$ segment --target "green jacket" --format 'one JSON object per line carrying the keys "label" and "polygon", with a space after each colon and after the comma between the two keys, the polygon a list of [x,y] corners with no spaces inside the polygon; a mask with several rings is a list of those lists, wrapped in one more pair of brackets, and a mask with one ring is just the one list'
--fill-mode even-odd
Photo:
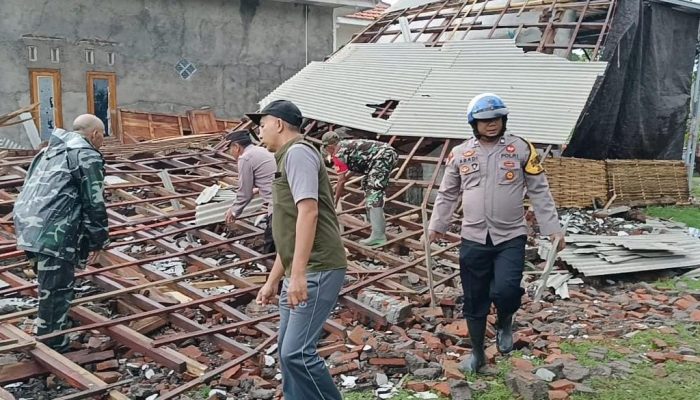
{"label": "green jacket", "polygon": [[14,210],[14,219],[17,248],[30,252],[42,254],[82,264],[87,260],[89,252],[105,248],[109,241],[107,214],[103,196],[104,184],[104,161],[100,152],[78,133],[65,131],[58,129],[51,134],[48,147],[41,151],[33,160],[23,187],[15,203]]}
{"label": "green jacket", "polygon": [[[346,268],[347,262],[345,251],[340,234],[338,221],[334,206],[332,187],[325,168],[321,165],[318,172],[318,219],[312,249],[307,267],[307,272],[316,272],[328,270]],[[290,276],[296,241],[296,226],[298,211],[290,188],[285,166],[287,152],[292,145],[299,143],[310,147],[319,153],[310,143],[299,140],[292,140],[275,153],[278,173],[276,178],[273,182],[272,196],[274,209],[272,227],[274,241],[279,256],[285,269],[285,275]]]}

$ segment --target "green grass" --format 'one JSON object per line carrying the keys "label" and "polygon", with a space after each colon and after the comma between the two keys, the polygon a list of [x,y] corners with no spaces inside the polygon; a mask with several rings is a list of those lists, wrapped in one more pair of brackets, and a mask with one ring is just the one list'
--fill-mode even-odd
{"label": "green grass", "polygon": [[573,395],[571,400],[630,400],[649,399],[682,400],[696,399],[700,391],[700,365],[689,363],[677,363],[668,361],[661,368],[665,368],[668,377],[660,377],[655,374],[651,364],[645,364],[635,369],[635,373],[628,379],[594,379],[591,386],[599,392],[595,395]]}
{"label": "green grass", "polygon": [[[695,291],[700,290],[700,280],[696,279],[679,277],[681,278],[675,278],[663,279],[658,281],[654,284],[658,289],[663,290],[688,290]],[[678,283],[684,283],[684,288],[679,287]]]}
{"label": "green grass", "polygon": [[646,207],[646,215],[653,217],[671,220],[684,223],[692,227],[700,228],[700,207],[694,206],[673,206],[659,207],[653,206],[655,207]]}
{"label": "green grass", "polygon": [[[354,391],[346,393],[342,396],[344,400],[374,400],[379,399],[374,395],[372,390],[366,390],[364,391]],[[401,390],[392,397],[391,400],[414,400],[419,399],[411,391]],[[439,400],[447,400],[443,397],[439,397]]]}
{"label": "green grass", "polygon": [[[575,355],[578,362],[582,365],[588,367],[592,367],[607,362],[624,358],[624,355],[616,350],[616,345],[612,343],[587,341],[577,342],[571,341],[561,342],[560,347],[563,353]],[[605,360],[601,361],[590,357],[588,354],[593,348],[604,348],[602,347],[609,349]]]}
{"label": "green grass", "polygon": [[697,198],[700,199],[700,177],[694,177],[692,180],[692,195]]}

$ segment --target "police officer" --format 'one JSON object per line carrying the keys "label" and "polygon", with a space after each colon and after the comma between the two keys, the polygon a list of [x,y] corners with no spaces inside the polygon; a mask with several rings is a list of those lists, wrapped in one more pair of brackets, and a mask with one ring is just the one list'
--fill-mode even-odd
{"label": "police officer", "polygon": [[385,233],[386,223],[383,209],[385,193],[389,183],[390,175],[396,165],[398,158],[397,153],[391,145],[378,141],[362,139],[342,140],[336,132],[330,131],[321,136],[323,148],[329,158],[331,164],[335,166],[339,178],[335,193],[335,203],[339,201],[343,193],[345,184],[352,173],[364,175],[362,182],[362,187],[365,192],[365,197],[367,213],[372,229],[370,237],[359,241],[360,244],[367,246],[380,246],[387,242]]}
{"label": "police officer", "polygon": [[[86,264],[90,252],[96,252],[105,248],[109,242],[108,221],[103,195],[104,161],[99,151],[104,139],[104,126],[102,121],[94,115],[85,114],[74,119],[72,132],[57,129],[52,133],[48,145],[35,156],[14,207],[14,220],[17,248],[25,251],[30,262],[37,270],[39,297],[37,323],[37,336],[70,328],[70,322],[68,314],[73,295],[74,276],[75,268]],[[57,336],[46,341],[47,345],[59,351],[66,349],[69,343],[66,336]]]}
{"label": "police officer", "polygon": [[[460,196],[462,200],[463,218],[461,231],[460,268],[464,297],[464,315],[467,321],[473,354],[459,365],[464,372],[477,372],[487,361],[484,350],[484,337],[490,305],[494,303],[498,312],[497,325],[497,347],[501,353],[509,353],[513,347],[512,329],[514,313],[519,309],[524,291],[520,286],[524,264],[527,229],[524,217],[524,195],[526,190],[535,211],[542,235],[549,236],[551,240],[563,236],[553,199],[535,147],[523,138],[505,133],[508,110],[502,99],[493,94],[486,93],[473,98],[468,107],[468,121],[473,129],[474,137],[454,148],[448,157],[444,175],[435,203],[429,229],[429,238],[431,242],[443,236],[447,229]],[[565,244],[562,239],[559,251]]]}
{"label": "police officer", "polygon": [[237,131],[227,134],[225,138],[229,144],[229,154],[237,161],[238,179],[238,188],[235,202],[225,215],[225,222],[231,226],[240,217],[243,211],[253,198],[256,189],[268,208],[267,224],[264,233],[263,253],[267,254],[276,252],[272,235],[272,182],[277,169],[273,154],[261,147],[253,145],[248,131]]}

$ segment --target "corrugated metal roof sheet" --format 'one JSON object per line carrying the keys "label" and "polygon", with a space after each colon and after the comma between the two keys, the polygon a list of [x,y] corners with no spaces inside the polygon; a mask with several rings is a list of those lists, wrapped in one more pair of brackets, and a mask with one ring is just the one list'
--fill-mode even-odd
{"label": "corrugated metal roof sheet", "polygon": [[404,9],[408,9],[439,1],[440,0],[396,0],[385,12],[390,12]]}
{"label": "corrugated metal roof sheet", "polygon": [[[566,239],[570,245],[557,256],[585,276],[597,276],[656,270],[700,266],[700,239],[694,238],[684,233],[670,233],[666,234],[657,234],[619,237],[613,236],[569,235]],[[643,256],[639,258],[618,262],[610,262],[601,257],[601,253],[583,254],[577,254],[573,251],[578,248],[570,243],[585,243],[596,242],[604,245],[613,244],[627,248],[646,248],[653,249],[656,243],[670,244],[681,250],[677,252],[670,252],[666,255],[661,257],[651,256],[647,257]],[[640,251],[631,251],[626,252],[631,255],[640,254]]]}
{"label": "corrugated metal roof sheet", "polygon": [[30,147],[23,146],[7,138],[4,138],[0,137],[0,149],[22,150],[28,150],[32,148]]}
{"label": "corrugated metal roof sheet", "polygon": [[[261,101],[261,107],[276,99],[287,99],[296,103],[306,117],[385,135],[463,138],[471,132],[466,119],[466,107],[472,97],[484,92],[493,92],[503,97],[512,113],[509,123],[509,131],[538,143],[561,144],[566,143],[596,80],[605,70],[606,62],[571,62],[557,56],[533,52],[525,53],[511,40],[490,39],[449,42],[441,48],[427,47],[418,43],[352,44],[341,50],[325,63],[312,63]],[[373,110],[366,104],[380,104],[387,100],[399,100],[398,105],[388,120],[372,118]]]}
{"label": "corrugated metal roof sheet", "polygon": [[[226,211],[231,208],[235,201],[235,196],[234,199],[197,205],[195,215],[195,225],[200,226],[224,222]],[[263,199],[260,197],[255,197],[243,211],[243,215],[247,215],[258,211],[263,205]]]}

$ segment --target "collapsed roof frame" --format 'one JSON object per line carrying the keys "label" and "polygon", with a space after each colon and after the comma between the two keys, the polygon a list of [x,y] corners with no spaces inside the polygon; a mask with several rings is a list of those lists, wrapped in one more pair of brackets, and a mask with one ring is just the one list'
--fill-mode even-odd
{"label": "collapsed roof frame", "polygon": [[[251,241],[260,241],[264,232],[242,218],[234,232],[226,233],[221,225],[195,226],[195,200],[201,191],[216,182],[237,183],[236,163],[218,147],[210,147],[220,139],[218,135],[210,138],[192,138],[194,152],[183,152],[185,139],[174,140],[170,143],[109,146],[103,150],[107,160],[106,175],[120,177],[106,184],[112,244],[98,263],[75,275],[98,289],[98,293],[77,297],[70,314],[82,324],[63,333],[96,329],[112,338],[115,350],[121,346],[146,355],[158,365],[180,372],[188,371],[195,379],[158,398],[173,398],[260,354],[275,341],[276,332],[265,324],[278,318],[275,314],[260,317],[247,315],[236,308],[248,302],[266,276],[256,268],[261,264],[271,267],[272,255],[263,255],[250,247]],[[358,181],[350,183],[339,219],[344,226],[343,242],[351,254],[348,271],[350,282],[342,291],[339,303],[358,317],[379,326],[387,326],[386,315],[357,300],[357,292],[369,286],[392,295],[423,299],[428,291],[426,261],[420,239],[424,229],[420,222],[421,208],[398,199],[412,187],[435,186],[436,171],[429,182],[410,183],[402,179],[387,201],[387,220],[390,224],[389,243],[382,251],[360,246],[356,239],[369,233],[370,226],[355,215],[365,213]],[[54,352],[12,324],[32,316],[36,310],[24,310],[0,317],[0,354],[11,351],[26,351],[34,359],[0,371],[0,383],[8,383],[26,375],[53,373],[81,391],[65,398],[85,398],[105,393],[112,399],[126,399],[118,389],[131,383],[131,378],[108,384],[80,365],[116,357],[102,352],[87,357],[74,355],[68,357]],[[23,182],[31,158],[25,156],[0,159],[0,171],[16,176],[0,181],[0,278],[10,286],[0,290],[0,297],[35,296],[37,288],[23,272],[29,267],[22,252],[16,249],[12,232],[12,206]],[[206,339],[217,348],[233,354],[234,358],[215,368],[177,351],[177,344],[192,338]],[[457,235],[449,235],[450,245],[434,248],[433,255],[444,257],[443,268],[434,273],[436,285],[454,286],[453,279],[458,276]],[[414,158],[440,165],[449,149],[449,140],[443,143],[440,157],[415,157],[423,141],[419,139],[408,156],[403,156],[394,177],[405,175],[410,160]],[[179,259],[191,267],[181,276],[172,276],[154,267],[155,262]],[[120,310],[120,318],[108,318],[86,307],[87,303],[101,303],[115,300]],[[243,327],[258,331],[257,340],[242,343],[226,334]],[[209,316],[219,313],[224,322],[210,326],[199,323],[192,316],[195,312]],[[343,339],[347,327],[329,318],[325,327],[327,332]],[[234,285],[236,289],[217,295],[208,295],[203,289],[211,287]],[[157,337],[153,334],[162,326],[172,326],[178,332]],[[420,277],[419,286],[410,286],[405,281],[408,272]],[[359,262],[368,259],[383,265],[384,269],[371,269]],[[185,304],[163,303],[169,294],[178,299],[189,298]],[[236,258],[218,263],[214,260],[225,254],[234,254]],[[167,171],[172,186],[164,184],[162,170]],[[323,354],[338,347],[330,345],[320,348]],[[241,277],[231,271],[236,267],[244,270]],[[184,247],[178,244],[185,239],[192,244]],[[131,246],[141,246],[150,250],[134,250]],[[328,127],[318,123],[319,132]]]}
{"label": "collapsed roof frame", "polygon": [[[432,46],[441,46],[445,41],[469,39],[469,34],[478,31],[488,30],[487,38],[492,38],[497,29],[517,29],[512,37],[517,40],[523,29],[536,28],[543,32],[538,43],[517,43],[527,51],[537,51],[550,54],[557,50],[563,50],[563,57],[568,58],[574,50],[583,50],[588,60],[597,60],[609,29],[616,5],[616,0],[505,0],[505,4],[499,0],[445,0],[407,9],[390,11],[358,34],[350,43],[375,43],[396,42],[410,32],[410,41],[426,43]],[[524,22],[508,24],[502,22],[505,15],[520,17],[525,12],[541,12],[539,22]],[[553,39],[558,30],[573,30],[567,44],[556,44]],[[564,22],[561,19],[565,11],[575,11],[577,15],[576,21]],[[481,19],[491,16],[496,17],[495,23],[485,24]],[[403,29],[400,25],[402,18],[406,20]]]}

